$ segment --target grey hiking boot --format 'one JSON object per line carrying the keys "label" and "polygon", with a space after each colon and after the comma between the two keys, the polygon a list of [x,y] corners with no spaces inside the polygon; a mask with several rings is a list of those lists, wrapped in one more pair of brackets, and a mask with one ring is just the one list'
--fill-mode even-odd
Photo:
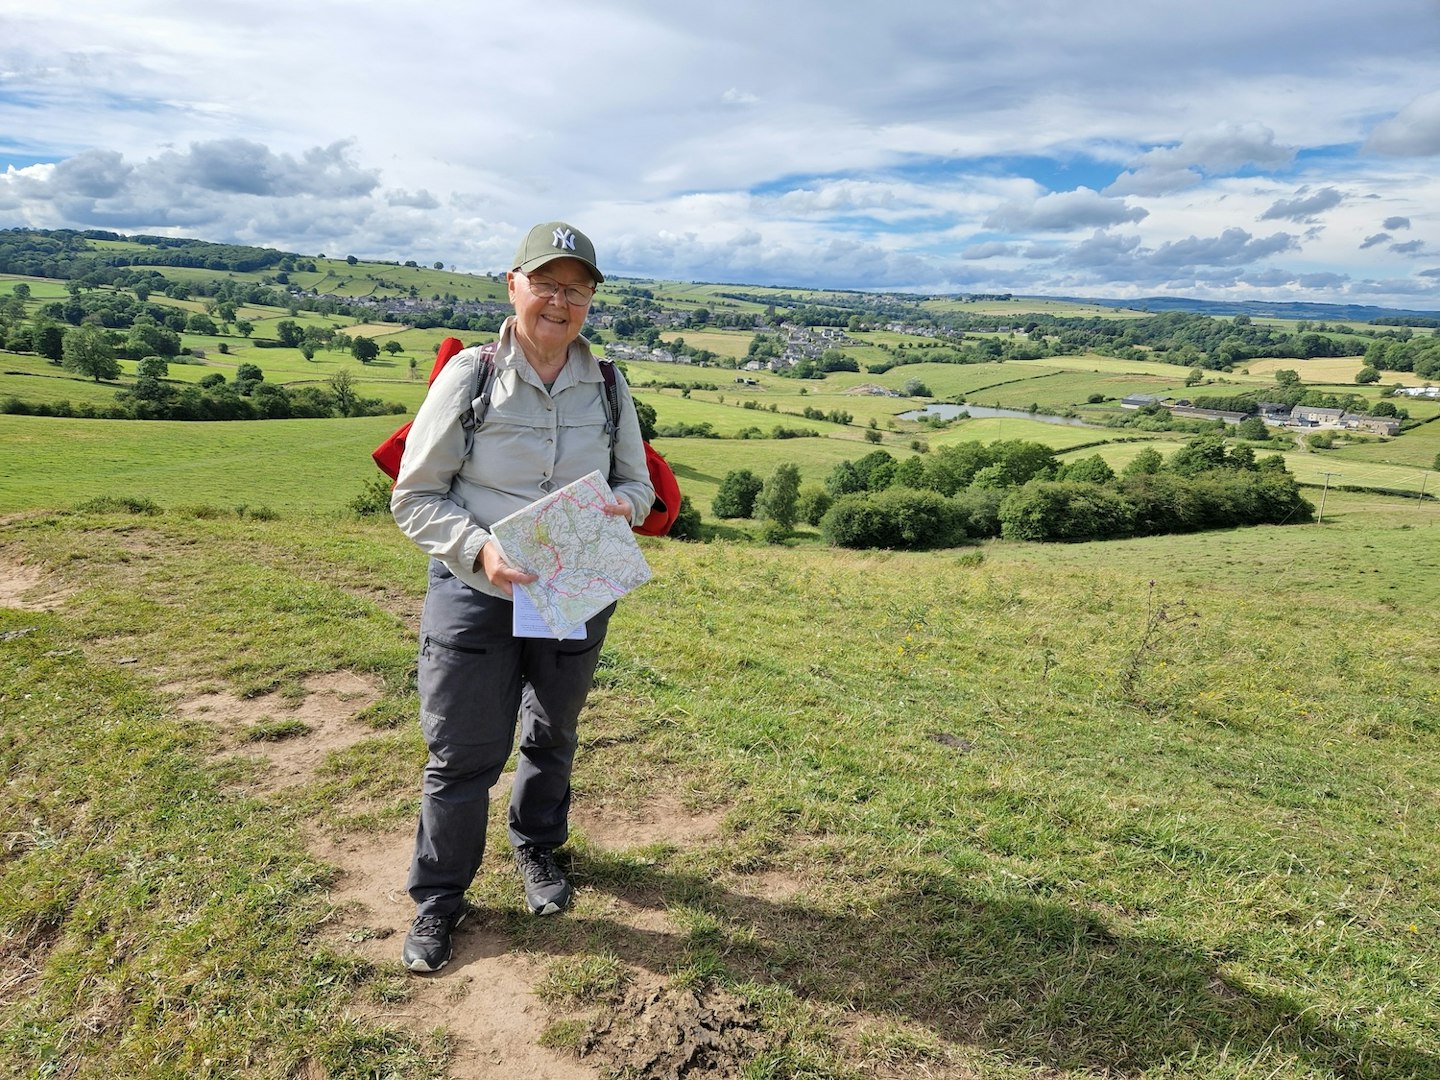
{"label": "grey hiking boot", "polygon": [[552,849],[533,845],[524,845],[516,849],[516,859],[524,887],[526,901],[531,912],[537,915],[549,915],[561,912],[569,905],[573,894],[573,890],[566,876],[556,863]]}
{"label": "grey hiking boot", "polygon": [[452,933],[465,918],[466,912],[463,908],[451,916],[417,916],[413,921],[404,941],[402,949],[402,962],[408,970],[418,972],[435,972],[444,967],[452,957]]}

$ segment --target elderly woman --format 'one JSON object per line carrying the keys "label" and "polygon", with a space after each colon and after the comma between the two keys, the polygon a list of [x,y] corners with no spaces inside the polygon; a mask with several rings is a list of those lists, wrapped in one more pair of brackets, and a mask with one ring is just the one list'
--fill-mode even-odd
{"label": "elderly woman", "polygon": [[[421,729],[429,747],[413,858],[406,886],[417,910],[402,949],[402,962],[412,971],[433,972],[452,957],[452,932],[467,912],[464,896],[482,861],[490,792],[510,755],[518,716],[521,740],[508,810],[509,833],[530,911],[542,915],[563,911],[573,892],[553,853],[567,839],[571,773],[577,744],[577,718],[588,694],[613,605],[587,622],[583,639],[524,638],[512,635],[512,586],[536,579],[507,564],[487,530],[490,524],[597,469],[609,477],[615,500],[605,511],[640,524],[654,499],[633,400],[617,371],[619,411],[613,445],[601,369],[581,333],[595,287],[603,281],[590,239],[563,221],[534,226],[519,247],[507,280],[514,315],[506,320],[495,345],[461,351],[440,371],[414,421],[390,504],[401,530],[432,558],[420,632],[418,679]],[[475,421],[482,352],[493,348],[494,369],[481,421]]]}

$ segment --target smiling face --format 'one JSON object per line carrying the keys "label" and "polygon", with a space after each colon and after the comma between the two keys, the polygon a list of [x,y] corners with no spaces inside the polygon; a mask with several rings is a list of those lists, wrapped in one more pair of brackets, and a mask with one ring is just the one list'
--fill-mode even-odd
{"label": "smiling face", "polygon": [[[591,290],[596,282],[582,261],[563,257],[547,263],[527,276],[524,272],[514,271],[507,274],[509,297],[516,314],[515,331],[528,359],[538,367],[553,368],[563,364],[569,346],[582,332],[589,304],[577,305],[566,300],[564,286],[579,285]],[[548,299],[537,296],[531,287],[530,281],[557,283],[562,288]]]}

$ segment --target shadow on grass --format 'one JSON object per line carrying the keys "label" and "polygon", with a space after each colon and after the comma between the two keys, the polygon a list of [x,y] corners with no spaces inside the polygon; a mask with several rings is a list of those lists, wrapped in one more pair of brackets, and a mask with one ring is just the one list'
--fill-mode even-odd
{"label": "shadow on grass", "polygon": [[643,931],[606,919],[533,920],[513,927],[525,947],[543,952],[607,951],[632,965],[664,975],[698,961],[717,962],[734,979],[783,986],[802,999],[895,1016],[925,1025],[945,1040],[989,1049],[1018,1064],[1128,1074],[1170,1064],[1294,1059],[1305,1068],[1344,1077],[1440,1077],[1440,1057],[1368,1038],[1363,1031],[1326,1024],[1298,997],[1254,991],[1226,980],[1211,957],[1180,943],[1120,933],[1084,912],[1032,897],[984,896],[959,882],[920,876],[905,892],[888,894],[859,911],[812,910],[802,898],[778,901],[732,892],[706,878],[664,870],[591,849],[575,855],[575,880],[645,907],[699,909],[718,922],[718,930],[692,935]]}
{"label": "shadow on grass", "polygon": [[721,483],[721,478],[710,473],[704,472],[691,466],[673,462],[669,462],[678,480],[693,480],[716,484]]}

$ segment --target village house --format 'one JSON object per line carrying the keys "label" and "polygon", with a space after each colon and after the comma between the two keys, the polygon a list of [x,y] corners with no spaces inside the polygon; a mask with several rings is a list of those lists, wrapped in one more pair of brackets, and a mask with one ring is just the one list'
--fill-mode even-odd
{"label": "village house", "polygon": [[1398,418],[1346,413],[1342,419],[1345,427],[1366,431],[1387,436],[1393,436],[1399,433],[1401,422]]}
{"label": "village house", "polygon": [[1296,405],[1291,412],[1290,427],[1326,427],[1365,431],[1386,436],[1397,435],[1402,422],[1397,418],[1350,413],[1340,409]]}
{"label": "village house", "polygon": [[1341,420],[1344,415],[1344,410],[1337,408],[1325,408],[1301,405],[1297,405],[1292,408],[1290,422],[1292,426],[1305,427],[1328,426],[1337,427],[1341,426]]}
{"label": "village house", "polygon": [[1291,415],[1291,407],[1285,403],[1265,402],[1258,402],[1256,406],[1258,415],[1265,423],[1276,426],[1282,426],[1287,423]]}

